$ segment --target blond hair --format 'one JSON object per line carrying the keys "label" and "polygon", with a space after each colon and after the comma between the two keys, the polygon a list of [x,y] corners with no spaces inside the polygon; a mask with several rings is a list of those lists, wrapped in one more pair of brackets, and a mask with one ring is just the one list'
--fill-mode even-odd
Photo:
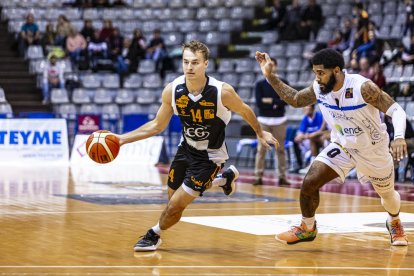
{"label": "blond hair", "polygon": [[207,46],[203,43],[199,41],[195,40],[192,40],[192,41],[184,43],[182,46],[183,52],[185,49],[189,49],[192,53],[201,52],[205,60],[208,60],[210,51],[209,50]]}

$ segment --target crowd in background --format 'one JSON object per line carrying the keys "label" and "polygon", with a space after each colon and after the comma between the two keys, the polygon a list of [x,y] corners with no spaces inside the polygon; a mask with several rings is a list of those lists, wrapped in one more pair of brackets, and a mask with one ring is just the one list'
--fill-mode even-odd
{"label": "crowd in background", "polygon": [[[43,86],[44,99],[47,99],[51,87],[62,87],[62,73],[58,71],[54,65],[56,59],[69,56],[74,68],[81,70],[114,70],[121,76],[136,72],[141,60],[150,58],[156,62],[156,69],[164,78],[166,70],[174,68],[161,34],[162,30],[156,29],[150,40],[145,37],[142,30],[135,29],[132,37],[124,37],[119,28],[113,25],[111,20],[105,19],[101,29],[95,28],[92,20],[86,19],[81,30],[77,30],[63,14],[59,16],[56,25],[49,23],[44,33],[40,33],[33,14],[28,14],[18,38],[19,52],[23,56],[28,46],[34,44],[41,45],[45,54],[50,59],[50,63],[45,70]],[[342,53],[345,59],[347,73],[358,73],[371,80],[393,97],[413,97],[414,87],[410,82],[388,83],[383,71],[384,66],[395,65],[414,65],[414,4],[412,0],[405,0],[405,22],[400,39],[386,40],[380,37],[378,26],[370,19],[370,15],[362,1],[355,1],[352,7],[352,14],[341,19],[341,25],[334,29],[333,36],[328,40],[323,42],[317,41],[313,50],[302,53],[304,58],[310,60],[315,52],[324,48],[332,48]],[[302,6],[298,0],[292,0],[288,6],[285,1],[274,0],[264,27],[269,31],[273,30],[278,33],[277,43],[288,41],[315,41],[326,20],[321,7],[316,0],[308,0],[307,4]],[[292,171],[305,173],[307,168],[329,137],[323,121],[313,107],[308,107],[298,131],[293,140],[295,153],[298,164]],[[66,1],[64,5],[85,8],[91,7],[104,8],[124,5],[123,1],[78,0],[74,1]],[[256,182],[261,183],[261,173],[260,168]],[[258,159],[264,159],[263,154],[258,155]],[[256,103],[260,103],[261,99],[256,99]]]}

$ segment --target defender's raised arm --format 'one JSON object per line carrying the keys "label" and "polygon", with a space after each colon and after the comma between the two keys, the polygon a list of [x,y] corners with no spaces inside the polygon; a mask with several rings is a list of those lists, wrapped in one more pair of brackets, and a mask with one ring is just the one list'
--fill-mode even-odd
{"label": "defender's raised arm", "polygon": [[269,83],[280,97],[287,103],[292,106],[297,108],[315,104],[317,100],[312,85],[306,88],[299,91],[282,82],[276,75],[272,73],[272,68],[273,64],[268,54],[256,51],[256,59],[259,64],[261,68],[262,73]]}

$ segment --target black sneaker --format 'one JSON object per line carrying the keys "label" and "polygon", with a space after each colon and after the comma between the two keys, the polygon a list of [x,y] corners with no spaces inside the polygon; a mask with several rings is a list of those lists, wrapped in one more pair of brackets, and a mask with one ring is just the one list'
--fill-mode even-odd
{"label": "black sneaker", "polygon": [[226,180],[225,184],[224,184],[220,186],[223,190],[225,195],[228,196],[230,196],[236,191],[236,187],[235,182],[239,176],[239,173],[237,169],[232,164],[230,167],[219,176],[217,177],[225,178]]}
{"label": "black sneaker", "polygon": [[135,252],[142,251],[154,251],[161,245],[162,241],[159,235],[155,233],[151,228],[144,236],[141,236],[141,238],[134,246],[134,250]]}
{"label": "black sneaker", "polygon": [[279,186],[290,186],[291,184],[286,178],[282,177],[280,178],[279,179]]}
{"label": "black sneaker", "polygon": [[253,182],[253,184],[254,186],[263,185],[263,183],[262,178],[258,178],[254,181],[256,182]]}

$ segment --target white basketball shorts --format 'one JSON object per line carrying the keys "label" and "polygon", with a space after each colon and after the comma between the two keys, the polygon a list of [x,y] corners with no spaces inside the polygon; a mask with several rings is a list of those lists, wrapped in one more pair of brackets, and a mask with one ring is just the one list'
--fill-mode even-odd
{"label": "white basketball shorts", "polygon": [[354,149],[348,149],[342,148],[338,143],[330,143],[324,150],[319,153],[315,160],[323,162],[337,172],[343,183],[350,170],[356,168],[359,181],[363,184],[367,183],[371,183],[376,191],[386,192],[387,191],[394,188],[394,165],[392,156],[387,146],[385,145],[380,145],[374,148],[362,151]]}

